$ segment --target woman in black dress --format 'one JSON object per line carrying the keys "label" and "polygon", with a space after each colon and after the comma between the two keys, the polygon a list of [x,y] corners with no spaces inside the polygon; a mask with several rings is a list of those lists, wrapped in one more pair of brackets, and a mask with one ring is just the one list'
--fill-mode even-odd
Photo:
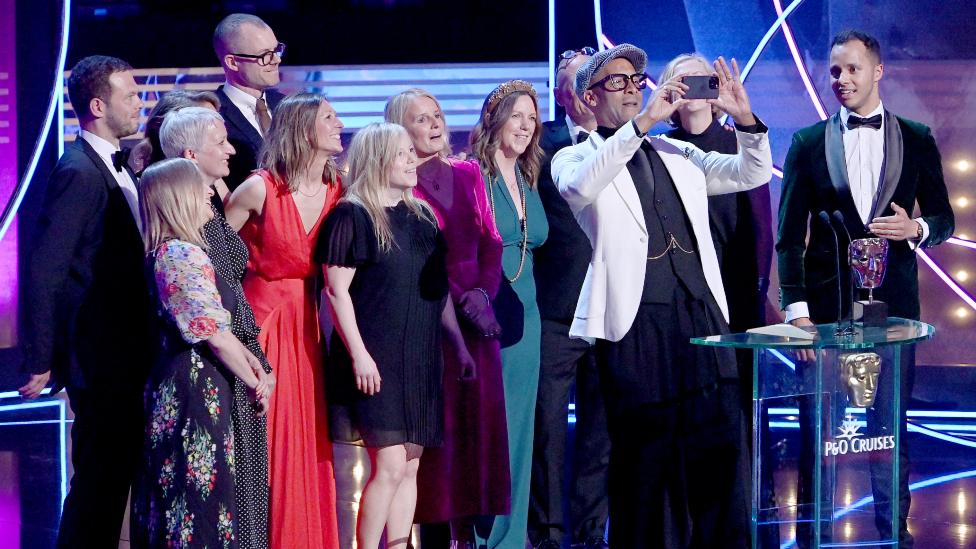
{"label": "woman in black dress", "polygon": [[[226,189],[222,179],[229,175],[229,157],[236,152],[228,141],[223,117],[215,110],[207,107],[183,106],[168,110],[163,121],[157,123],[156,145],[170,158],[182,157],[194,161],[213,191],[212,204],[213,217],[202,227],[207,255],[217,273],[233,293],[236,305],[232,312],[232,332],[262,364],[263,370],[259,374],[273,389],[275,382],[271,367],[258,341],[259,329],[252,309],[245,296],[241,283],[248,260],[248,249],[238,233],[229,226],[223,214],[222,204],[219,198]],[[235,465],[237,480],[237,538],[240,546],[250,549],[267,549],[269,520],[269,463],[266,418],[258,414],[245,383],[238,378],[233,385],[232,415],[235,441]],[[172,92],[163,99],[171,97]]]}
{"label": "woman in black dress", "polygon": [[133,547],[237,547],[237,521],[234,438],[230,412],[233,380],[239,378],[250,388],[253,401],[264,407],[271,392],[268,383],[257,378],[262,364],[230,331],[235,295],[218,275],[204,251],[203,226],[212,216],[209,187],[194,163],[184,158],[161,161],[147,169],[140,183],[140,209],[152,283],[150,287],[156,302],[157,357],[149,377],[144,397],[147,420],[143,468],[133,489]]}
{"label": "woman in black dress", "polygon": [[422,448],[441,444],[443,416],[441,397],[442,369],[440,338],[442,329],[463,370],[462,378],[473,378],[475,365],[464,344],[449,300],[443,245],[431,207],[411,194],[417,182],[415,152],[406,130],[397,124],[373,123],[358,131],[349,149],[349,184],[345,197],[327,217],[316,251],[316,259],[325,265],[326,287],[335,326],[327,374],[330,429],[333,442],[364,445],[369,453],[372,473],[360,500],[357,534],[358,547],[377,548],[383,531],[387,529],[387,547],[407,547],[416,501],[416,475]]}

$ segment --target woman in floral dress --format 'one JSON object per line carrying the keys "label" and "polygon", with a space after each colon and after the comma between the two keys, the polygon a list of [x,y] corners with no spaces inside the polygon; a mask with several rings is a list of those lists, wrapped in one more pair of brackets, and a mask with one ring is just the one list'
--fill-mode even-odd
{"label": "woman in floral dress", "polygon": [[152,282],[149,287],[156,299],[157,356],[144,394],[147,419],[143,467],[133,491],[132,547],[188,547],[237,548],[235,495],[234,440],[231,417],[232,381],[237,376],[251,389],[256,403],[265,408],[270,391],[268,384],[256,375],[262,364],[231,332],[231,311],[236,309],[234,294],[217,274],[203,249],[202,227],[212,216],[209,200],[212,193],[192,160],[171,158],[148,167],[140,183],[140,208]]}

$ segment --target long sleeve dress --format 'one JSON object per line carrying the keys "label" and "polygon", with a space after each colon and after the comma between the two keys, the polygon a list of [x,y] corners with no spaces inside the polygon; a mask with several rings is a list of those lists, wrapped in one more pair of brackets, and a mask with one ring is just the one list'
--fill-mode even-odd
{"label": "long sleeve dress", "polygon": [[219,332],[229,331],[236,302],[233,292],[216,274],[208,257],[199,246],[178,240],[171,240],[161,245],[149,261],[154,280],[151,289],[157,304],[156,324],[158,336],[157,358],[147,383],[144,397],[147,420],[142,469],[133,488],[132,547],[238,548],[234,435],[231,416],[234,376],[216,358],[205,341]]}
{"label": "long sleeve dress", "polygon": [[[444,440],[440,447],[426,450],[420,462],[418,477],[418,497],[415,519],[418,523],[440,522],[464,517],[508,514],[510,507],[510,477],[505,402],[498,340],[486,338],[459,313],[458,320],[467,348],[477,365],[477,378],[470,382],[459,382],[460,366],[449,351],[444,354],[443,396],[444,400]],[[451,160],[453,188],[448,198],[427,191],[422,183],[413,191],[434,208],[446,245],[446,266],[451,298],[457,303],[463,293],[480,287],[492,298],[496,296],[501,276],[502,243],[495,227],[479,167],[476,163]]]}

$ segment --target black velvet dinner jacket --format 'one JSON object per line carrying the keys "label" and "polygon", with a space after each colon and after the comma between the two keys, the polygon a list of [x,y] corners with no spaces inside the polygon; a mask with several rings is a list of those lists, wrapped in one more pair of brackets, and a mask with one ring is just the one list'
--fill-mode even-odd
{"label": "black velvet dinner jacket", "polygon": [[[808,302],[812,320],[818,323],[837,320],[837,288],[833,234],[818,217],[819,212],[841,212],[853,240],[871,236],[859,217],[848,182],[840,117],[836,114],[826,120],[796,132],[785,163],[782,195],[780,205],[777,249],[782,306],[803,300]],[[954,219],[943,176],[940,154],[929,127],[885,111],[885,157],[882,170],[883,180],[875,216],[893,215],[892,202],[904,208],[914,218],[915,203],[929,228],[929,235],[922,247],[935,246],[951,236],[954,229]],[[920,313],[916,255],[906,241],[890,241],[887,270],[882,286],[874,291],[875,298],[888,302],[890,316],[918,319]],[[847,315],[850,271],[847,267],[846,236],[841,233],[840,242],[842,259],[841,278],[843,313]],[[805,242],[809,223],[809,243]]]}

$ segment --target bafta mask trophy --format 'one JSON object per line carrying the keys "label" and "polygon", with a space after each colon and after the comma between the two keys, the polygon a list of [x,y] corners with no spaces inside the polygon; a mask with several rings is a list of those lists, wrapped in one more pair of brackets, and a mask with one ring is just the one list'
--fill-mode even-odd
{"label": "bafta mask trophy", "polygon": [[874,403],[877,392],[878,381],[881,368],[881,357],[874,353],[851,353],[840,356],[841,379],[846,381],[849,402],[857,407],[864,408],[871,407]]}
{"label": "bafta mask trophy", "polygon": [[864,301],[858,301],[853,304],[853,318],[862,322],[865,327],[881,327],[886,325],[888,313],[887,304],[873,299],[873,289],[882,286],[887,264],[888,241],[881,238],[864,238],[852,240],[849,247],[849,259],[858,287],[868,290],[868,299]]}

